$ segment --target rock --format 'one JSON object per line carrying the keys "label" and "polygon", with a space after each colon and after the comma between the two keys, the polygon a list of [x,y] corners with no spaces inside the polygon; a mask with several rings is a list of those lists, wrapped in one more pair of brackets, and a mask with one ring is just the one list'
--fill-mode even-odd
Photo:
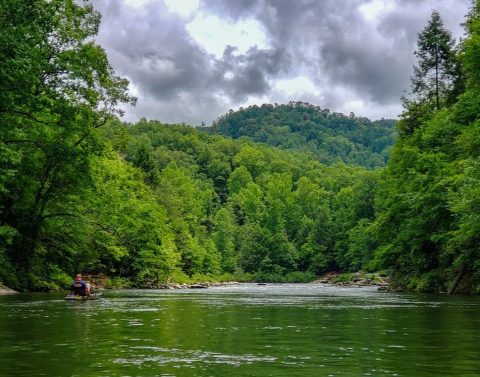
{"label": "rock", "polygon": [[193,289],[205,289],[209,287],[205,284],[191,284],[193,285],[189,285],[188,288]]}
{"label": "rock", "polygon": [[0,295],[6,295],[20,293],[7,287],[2,284],[0,284]]}
{"label": "rock", "polygon": [[387,291],[388,287],[384,285],[382,286],[380,286],[376,289],[379,291]]}

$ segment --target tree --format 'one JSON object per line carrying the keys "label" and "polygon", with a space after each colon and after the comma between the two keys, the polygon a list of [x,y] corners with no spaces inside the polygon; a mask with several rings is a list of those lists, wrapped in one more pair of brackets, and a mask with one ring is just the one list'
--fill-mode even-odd
{"label": "tree", "polygon": [[467,38],[462,42],[460,59],[466,75],[466,83],[467,89],[478,90],[480,85],[480,58],[479,60],[480,52],[480,1],[476,0],[472,0],[472,7],[471,7],[466,21],[464,25],[465,26]]}
{"label": "tree", "polygon": [[455,55],[455,43],[449,31],[445,29],[439,13],[434,10],[429,21],[422,32],[418,34],[417,49],[414,54],[418,59],[418,66],[414,66],[414,75],[411,79],[412,83],[412,92],[418,96],[421,101],[433,101],[437,110],[440,109],[448,92],[452,90],[458,76],[458,67]]}
{"label": "tree", "polygon": [[218,250],[222,258],[221,263],[223,271],[234,273],[235,269],[235,265],[236,261],[234,257],[235,247],[235,226],[232,215],[228,208],[222,208],[216,213],[215,220],[215,230],[212,236]]}
{"label": "tree", "polygon": [[127,94],[128,81],[116,76],[108,61],[105,51],[93,41],[98,30],[100,17],[91,5],[82,5],[72,0],[30,1],[7,0],[0,2],[0,158],[3,173],[0,178],[0,223],[15,228],[16,235],[7,251],[8,257],[26,275],[31,269],[31,263],[36,254],[45,252],[45,241],[49,223],[60,217],[70,216],[68,204],[73,195],[91,185],[90,170],[91,156],[102,153],[103,146],[97,129],[115,114],[121,114],[117,107],[119,102],[134,102],[133,98]]}

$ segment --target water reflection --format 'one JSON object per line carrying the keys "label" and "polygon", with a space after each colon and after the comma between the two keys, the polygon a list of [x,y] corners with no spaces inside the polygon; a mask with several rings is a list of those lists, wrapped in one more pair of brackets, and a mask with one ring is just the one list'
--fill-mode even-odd
{"label": "water reflection", "polygon": [[478,297],[455,297],[382,293],[370,288],[336,288],[318,285],[240,285],[199,291],[187,290],[109,291],[98,301],[66,302],[56,295],[27,295],[0,297],[0,376],[6,376],[162,376],[363,376],[477,376],[480,365],[478,358],[480,334],[480,301]]}

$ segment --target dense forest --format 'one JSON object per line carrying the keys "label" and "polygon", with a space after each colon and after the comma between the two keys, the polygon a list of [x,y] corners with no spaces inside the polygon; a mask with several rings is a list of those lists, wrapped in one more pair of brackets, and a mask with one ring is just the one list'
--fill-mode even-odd
{"label": "dense forest", "polygon": [[283,148],[297,150],[313,152],[321,162],[328,164],[343,162],[349,164],[355,164],[370,168],[383,167],[387,162],[391,149],[396,137],[395,121],[382,119],[373,122],[366,118],[355,116],[352,112],[349,116],[339,113],[333,113],[328,110],[303,102],[291,102],[287,104],[266,104],[259,106],[254,105],[238,111],[231,111],[218,119],[211,127],[206,128],[207,132],[229,136],[235,138],[246,137],[252,140]]}
{"label": "dense forest", "polygon": [[[383,271],[391,275],[394,288],[426,291],[479,292],[480,177],[480,1],[474,1],[465,23],[465,38],[457,46],[435,11],[418,39],[411,94],[403,100],[405,110],[394,130],[393,121],[376,121],[333,113],[305,103],[255,106],[226,114],[207,129],[143,120],[133,124],[120,121],[119,104],[136,102],[127,92],[128,81],[115,75],[102,48],[94,42],[101,17],[91,6],[63,0],[24,2],[5,0],[0,5],[0,281],[15,289],[30,290],[63,289],[75,272],[109,275],[113,285],[153,287],[170,282],[237,279],[267,281],[309,281],[326,272]],[[398,133],[388,164],[389,149]]]}

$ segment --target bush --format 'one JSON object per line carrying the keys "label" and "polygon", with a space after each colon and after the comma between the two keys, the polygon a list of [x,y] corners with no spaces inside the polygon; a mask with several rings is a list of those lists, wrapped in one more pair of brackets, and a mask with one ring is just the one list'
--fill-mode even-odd
{"label": "bush", "polygon": [[419,280],[416,289],[420,292],[440,292],[445,291],[445,281],[440,271],[434,270],[423,275]]}
{"label": "bush", "polygon": [[285,281],[285,276],[284,276],[280,274],[264,272],[259,272],[255,277],[254,281],[258,282],[277,283],[284,283]]}
{"label": "bush", "polygon": [[108,289],[123,289],[130,288],[132,287],[132,283],[128,278],[118,277],[111,277],[106,280],[105,283],[104,287]]}
{"label": "bush", "polygon": [[52,283],[57,287],[53,289],[56,290],[65,290],[69,288],[72,283],[72,277],[66,274],[65,272],[61,271],[56,271],[56,272],[52,274]]}
{"label": "bush", "polygon": [[236,273],[224,273],[216,277],[216,280],[220,282],[233,282],[231,281],[240,282],[250,282],[255,281],[255,275],[254,275],[250,273],[238,272],[234,272]]}
{"label": "bush", "polygon": [[295,271],[288,273],[285,277],[285,282],[290,283],[307,283],[315,280],[318,277],[312,272],[307,272]]}

